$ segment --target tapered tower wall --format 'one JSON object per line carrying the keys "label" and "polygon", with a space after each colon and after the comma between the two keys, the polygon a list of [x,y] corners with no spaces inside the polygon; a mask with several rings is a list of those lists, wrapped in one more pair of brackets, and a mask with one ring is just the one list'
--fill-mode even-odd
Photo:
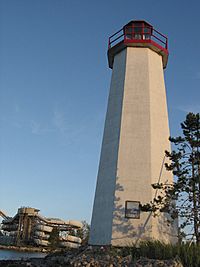
{"label": "tapered tower wall", "polygon": [[126,67],[126,52],[124,49],[121,53],[116,55],[115,59],[115,63],[112,74],[109,98],[104,131],[101,153],[98,174],[92,218],[90,234],[90,243],[97,245],[106,245],[111,244],[112,229],[113,213],[113,208],[116,185],[116,176],[118,160],[118,153],[120,133],[121,123],[121,114],[122,108],[124,87],[124,83]]}
{"label": "tapered tower wall", "polygon": [[[168,121],[168,116],[164,75],[163,70],[162,72],[163,65],[160,58],[162,58],[158,54],[150,50],[149,57],[150,57],[149,64],[149,85],[150,99],[151,121],[151,163],[152,167],[151,170],[151,175],[152,183],[156,183],[160,180],[162,182],[166,182],[173,183],[173,176],[171,172],[167,171],[164,165],[168,160],[165,156],[164,150],[171,151],[170,143],[168,139],[170,135]],[[169,215],[165,214],[161,214],[159,217],[153,218],[152,223],[152,230],[153,238],[161,241],[166,242],[176,243],[177,239],[177,220],[169,227],[167,226],[166,221]],[[153,188],[152,187],[152,200],[157,192]]]}
{"label": "tapered tower wall", "polygon": [[[90,239],[89,243],[95,245],[108,245],[125,246],[146,239],[157,239],[167,242],[174,242],[175,240],[173,229],[166,224],[164,215],[158,218],[154,218],[150,213],[144,212],[140,212],[140,219],[135,219],[125,218],[125,201],[139,201],[142,205],[154,199],[155,193],[151,186],[152,183],[158,182],[163,163],[164,151],[170,149],[168,138],[169,134],[168,120],[163,70],[162,57],[157,53],[149,48],[140,47],[128,47],[115,55],[107,113],[99,169],[92,219]],[[173,182],[172,174],[163,168],[160,180]]]}
{"label": "tapered tower wall", "polygon": [[[140,219],[129,219],[125,218],[125,201],[139,201],[145,203],[149,202],[151,199],[151,164],[150,137],[151,133],[150,122],[150,104],[149,81],[149,48],[139,48],[128,47],[126,50],[126,66],[123,101],[119,147],[116,181],[117,185],[115,193],[115,204],[113,208],[113,213],[112,244],[117,245],[127,244],[132,242],[139,237],[142,225],[148,218],[148,213],[141,214]],[[146,235],[151,236],[150,228]],[[148,226],[151,225],[151,219],[150,217]]]}

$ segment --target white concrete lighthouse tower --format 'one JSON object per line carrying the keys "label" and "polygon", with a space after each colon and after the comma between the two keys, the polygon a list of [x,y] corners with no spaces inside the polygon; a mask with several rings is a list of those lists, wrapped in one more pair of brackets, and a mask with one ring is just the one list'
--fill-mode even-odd
{"label": "white concrete lighthouse tower", "polygon": [[173,182],[173,178],[171,173],[162,168],[164,159],[165,150],[170,151],[168,117],[163,69],[166,68],[168,58],[167,37],[155,30],[153,26],[144,21],[131,21],[120,30],[109,38],[108,60],[109,66],[112,70],[112,76],[104,132],[99,168],[93,210],[89,243],[93,245],[107,245],[126,246],[141,240],[157,239],[166,242],[175,242],[176,227],[168,226],[166,222],[166,213],[159,217],[154,218],[151,213],[140,211],[139,205],[150,202],[155,196],[155,191],[150,185],[159,181]]}

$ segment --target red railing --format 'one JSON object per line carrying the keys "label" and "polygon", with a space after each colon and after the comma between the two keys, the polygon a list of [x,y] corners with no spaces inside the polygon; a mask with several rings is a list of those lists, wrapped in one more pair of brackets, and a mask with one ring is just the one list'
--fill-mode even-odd
{"label": "red railing", "polygon": [[109,40],[108,49],[112,48],[112,47],[121,42],[128,43],[141,43],[150,42],[155,43],[161,47],[162,48],[167,50],[168,48],[168,38],[164,35],[158,31],[153,28],[153,27],[149,25],[144,23],[139,23],[142,25],[138,25],[138,23],[132,24],[133,25],[128,25],[124,27],[111,36],[110,35]]}

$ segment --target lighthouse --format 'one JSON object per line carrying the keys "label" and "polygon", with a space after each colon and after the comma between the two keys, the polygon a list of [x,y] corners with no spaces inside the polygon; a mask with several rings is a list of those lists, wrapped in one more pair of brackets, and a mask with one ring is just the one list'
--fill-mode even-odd
{"label": "lighthouse", "polygon": [[163,213],[158,217],[152,216],[151,212],[144,212],[140,209],[141,205],[148,203],[154,199],[156,193],[151,185],[160,182],[173,182],[173,175],[163,167],[165,162],[165,150],[170,151],[168,117],[165,86],[163,69],[167,67],[168,55],[168,38],[158,31],[148,22],[138,21],[131,21],[109,38],[108,55],[108,63],[112,71],[112,75],[105,123],[97,181],[93,209],[89,242],[92,245],[103,245],[126,246],[145,240],[158,240],[168,243],[176,243],[176,225],[167,225],[167,214]]}

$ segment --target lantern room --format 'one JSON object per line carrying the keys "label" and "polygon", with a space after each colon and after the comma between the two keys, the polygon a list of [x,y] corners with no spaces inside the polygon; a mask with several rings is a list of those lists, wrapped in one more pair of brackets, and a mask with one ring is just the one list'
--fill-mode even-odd
{"label": "lantern room", "polygon": [[111,68],[113,67],[114,57],[119,52],[127,47],[145,47],[151,49],[162,56],[163,68],[166,68],[168,59],[168,40],[166,36],[158,31],[150,24],[145,21],[135,20],[137,21],[131,21],[127,24],[121,29],[115,33],[109,38],[108,51],[108,57],[109,67]]}

